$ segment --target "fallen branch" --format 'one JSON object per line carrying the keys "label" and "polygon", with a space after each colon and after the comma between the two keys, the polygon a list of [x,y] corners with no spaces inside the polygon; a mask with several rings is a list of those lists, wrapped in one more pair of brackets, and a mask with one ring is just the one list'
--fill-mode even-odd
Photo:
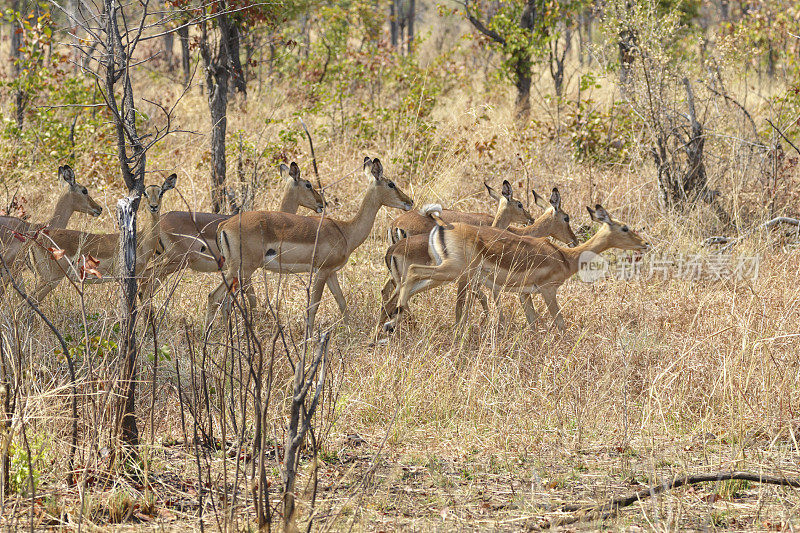
{"label": "fallen branch", "polygon": [[579,504],[564,504],[560,510],[576,513],[571,516],[551,521],[546,527],[552,527],[575,523],[580,521],[603,520],[613,516],[618,510],[650,497],[679,487],[706,482],[715,482],[731,480],[741,480],[796,488],[800,488],[800,479],[763,475],[746,472],[731,471],[709,474],[702,474],[687,476],[678,476],[667,482],[651,486],[627,496],[617,497],[602,505],[592,507]]}
{"label": "fallen branch", "polygon": [[708,246],[722,244],[727,244],[719,252],[724,252],[742,240],[758,230],[765,229],[770,229],[779,224],[787,224],[797,227],[800,233],[800,219],[785,217],[777,217],[755,226],[748,230],[737,238],[731,238],[723,236],[713,236],[706,239],[703,243],[704,246]]}

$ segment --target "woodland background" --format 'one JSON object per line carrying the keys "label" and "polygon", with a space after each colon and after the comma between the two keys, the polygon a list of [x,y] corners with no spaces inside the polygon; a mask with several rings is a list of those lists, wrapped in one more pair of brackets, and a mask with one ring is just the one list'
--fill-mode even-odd
{"label": "woodland background", "polygon": [[[98,220],[76,214],[69,227],[96,232],[117,232],[116,200],[175,171],[179,185],[163,210],[233,211],[276,208],[281,186],[276,165],[297,160],[303,176],[324,186],[332,218],[351,217],[366,187],[360,165],[365,155],[380,157],[389,176],[420,205],[434,201],[458,210],[492,212],[482,184],[510,180],[521,199],[559,187],[574,228],[584,237],[593,231],[584,206],[601,203],[616,217],[645,234],[658,254],[760,256],[757,280],[611,279],[588,285],[572,279],[559,291],[569,331],[561,336],[546,319],[531,333],[513,297],[504,297],[506,326],[476,312],[466,336],[452,334],[452,289],[435,290],[414,300],[414,319],[398,336],[376,338],[387,224],[398,212],[382,209],[371,236],[340,275],[352,319],[345,324],[327,293],[315,343],[302,343],[307,276],[264,276],[257,292],[273,309],[268,320],[252,322],[240,315],[210,342],[201,333],[206,297],[219,276],[188,273],[172,277],[155,296],[160,313],[149,323],[129,311],[117,284],[60,287],[40,308],[58,336],[11,290],[0,308],[2,396],[2,519],[9,528],[82,527],[256,529],[533,529],[553,526],[574,515],[563,503],[595,505],[677,476],[735,470],[797,478],[800,389],[798,232],[800,83],[800,7],[791,1],[666,0],[433,2],[425,0],[253,2],[239,0],[152,2],[4,2],[0,44],[0,205],[5,213],[38,221],[46,219],[59,192],[55,169],[68,162],[105,210]],[[734,480],[693,485],[653,496],[585,527],[668,529],[688,528],[789,530],[800,515],[798,489]],[[120,404],[135,406],[136,440],[121,429]],[[111,11],[121,32],[115,57],[107,27]],[[297,461],[284,461],[295,439]],[[303,122],[315,143],[313,160]],[[305,382],[308,396],[292,400]],[[791,222],[762,227],[779,216]]]}

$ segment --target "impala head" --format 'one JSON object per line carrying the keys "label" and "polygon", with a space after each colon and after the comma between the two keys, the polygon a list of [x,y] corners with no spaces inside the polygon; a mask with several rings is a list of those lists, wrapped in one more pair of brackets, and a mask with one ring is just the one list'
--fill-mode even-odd
{"label": "impala head", "polygon": [[382,164],[378,158],[370,159],[365,156],[364,165],[364,170],[365,174],[370,181],[369,187],[375,189],[382,205],[402,209],[408,212],[413,206],[413,200],[399,189],[393,181],[384,177]]}
{"label": "impala head", "polygon": [[92,216],[99,216],[102,212],[102,207],[90,196],[86,187],[77,183],[73,169],[69,165],[59,166],[58,172],[59,178],[63,180],[68,186],[69,190],[66,195],[72,203],[74,211],[90,214]]}
{"label": "impala head", "polygon": [[558,189],[553,187],[549,201],[549,204],[533,190],[531,190],[534,196],[534,203],[546,211],[540,217],[546,217],[550,229],[549,234],[559,240],[572,246],[576,246],[578,241],[570,225],[570,216],[561,208],[561,197]]}
{"label": "impala head", "polygon": [[294,161],[288,166],[282,163],[279,168],[280,174],[285,181],[287,195],[291,195],[297,204],[301,205],[318,213],[322,212],[326,204],[321,195],[313,186],[309,180],[300,178],[300,171],[299,167]]}
{"label": "impala head", "polygon": [[491,198],[498,202],[498,212],[503,211],[509,218],[509,223],[530,224],[535,220],[525,208],[521,202],[513,197],[511,184],[505,179],[502,184],[501,195],[484,181],[484,184]]}
{"label": "impala head", "polygon": [[605,209],[598,203],[594,210],[586,206],[592,220],[602,224],[602,226],[598,233],[608,240],[613,247],[630,250],[642,251],[646,251],[651,247],[644,239],[626,225],[620,222],[613,220]]}
{"label": "impala head", "polygon": [[173,174],[166,178],[164,182],[161,186],[155,185],[150,185],[146,187],[142,197],[146,202],[147,209],[151,214],[156,215],[159,213],[161,206],[163,195],[166,191],[174,188],[176,183],[177,175]]}

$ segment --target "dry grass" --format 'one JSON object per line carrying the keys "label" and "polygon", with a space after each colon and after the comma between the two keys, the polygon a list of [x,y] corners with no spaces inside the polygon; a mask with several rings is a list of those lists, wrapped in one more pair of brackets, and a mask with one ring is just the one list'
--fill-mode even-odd
{"label": "dry grass", "polygon": [[[570,279],[559,293],[569,330],[561,336],[544,317],[534,333],[527,329],[515,297],[503,297],[507,324],[497,328],[495,314],[483,323],[476,308],[467,334],[455,338],[452,328],[453,289],[448,286],[413,299],[414,319],[385,344],[372,345],[384,270],[385,229],[396,212],[381,210],[372,237],[355,253],[340,279],[351,310],[351,322],[341,325],[337,307],[327,292],[317,322],[335,326],[331,383],[339,401],[325,419],[333,424],[321,457],[317,526],[334,529],[381,530],[521,529],[538,527],[557,516],[560,502],[598,502],[678,474],[736,469],[799,476],[800,400],[800,273],[797,249],[760,234],[739,247],[735,253],[763,255],[759,278],[753,282],[660,280],[607,281],[589,285]],[[355,138],[315,139],[323,183],[335,183],[327,193],[341,201],[330,216],[351,217],[362,193],[363,177],[357,170],[365,154],[380,156],[401,187],[420,203],[437,201],[466,210],[490,210],[480,181],[525,183],[520,155],[530,170],[530,185],[542,193],[557,184],[576,226],[589,223],[584,207],[600,201],[619,219],[643,230],[655,245],[655,252],[698,253],[702,239],[719,230],[713,215],[702,207],[683,217],[666,216],[656,208],[655,175],[643,152],[622,166],[577,163],[563,144],[515,127],[503,93],[476,97],[449,95],[434,114],[443,151],[429,156],[416,174],[400,174],[394,161],[413,146],[414,138],[370,142]],[[151,482],[147,487],[116,480],[109,486],[87,483],[81,520],[100,527],[180,529],[198,526],[195,461],[191,447],[173,444],[183,438],[172,370],[162,370],[156,394],[155,427],[150,427],[150,363],[143,357],[139,409]],[[35,525],[61,519],[74,526],[81,511],[79,491],[62,487],[63,452],[68,442],[64,364],[53,355],[56,344],[45,328],[22,310],[3,303],[3,332],[11,339],[15,323],[30,379],[29,395],[17,409],[29,432],[42,442],[39,496],[33,511]],[[723,483],[681,489],[636,505],[598,527],[661,529],[786,529],[799,526],[800,497],[795,490],[756,485]],[[197,210],[208,207],[208,123],[205,99],[196,88],[176,108],[181,127],[201,134],[172,136],[149,157],[150,169],[177,173],[180,196]],[[189,273],[178,284],[158,339],[182,365],[187,352],[181,321],[198,331],[214,276]],[[229,127],[257,146],[275,140],[279,128],[296,124],[265,125],[265,119],[287,118],[293,109],[285,93],[252,95],[245,108],[232,106]],[[98,221],[76,216],[70,227],[112,232],[114,207],[121,181],[84,165],[90,154],[78,154],[77,176],[87,176],[106,211]],[[55,193],[53,168],[16,169],[35,219],[43,218]],[[42,307],[61,330],[79,337],[81,317],[75,292],[63,285]],[[86,305],[94,328],[105,337],[116,316],[116,289],[111,285],[88,288]],[[301,277],[289,277],[279,298],[282,315],[298,333],[304,300]],[[30,499],[9,498],[6,524],[22,528],[30,521]],[[277,207],[277,175],[262,162],[266,186],[255,202],[260,209]],[[713,187],[739,191],[750,175],[712,170]],[[180,90],[162,79],[138,90],[172,102]],[[275,434],[280,440],[286,406],[282,400],[273,402]],[[208,528],[221,528],[220,512],[207,504],[202,515]],[[219,452],[204,457],[215,473],[228,461]],[[305,175],[311,175],[310,159],[302,143],[297,158]],[[282,367],[276,379],[278,392],[287,392],[288,370]],[[86,407],[82,414],[82,432],[97,431]],[[165,209],[184,209],[183,199],[171,193]],[[250,507],[239,509],[240,527],[253,522]],[[271,336],[270,321],[257,324],[266,340]],[[300,487],[306,487],[310,465],[304,461]],[[79,459],[88,462],[94,451],[82,448]],[[301,516],[308,512],[306,494],[300,496]],[[153,352],[147,334],[141,351]],[[325,122],[308,119],[312,132]],[[270,277],[270,295],[275,295],[275,277]],[[495,138],[493,148],[477,150]]]}

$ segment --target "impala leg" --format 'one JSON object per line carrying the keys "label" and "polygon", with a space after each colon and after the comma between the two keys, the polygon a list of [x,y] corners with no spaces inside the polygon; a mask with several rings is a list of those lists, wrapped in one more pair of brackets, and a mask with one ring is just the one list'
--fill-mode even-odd
{"label": "impala leg", "polygon": [[472,288],[475,299],[476,297],[481,305],[485,316],[488,316],[490,311],[487,298],[483,291],[480,287],[476,285]]}
{"label": "impala leg", "polygon": [[380,328],[389,319],[396,308],[398,293],[397,289],[398,287],[393,278],[390,277],[381,289],[381,306],[378,324]]}
{"label": "impala leg", "polygon": [[324,288],[327,283],[329,276],[327,273],[319,272],[313,283],[308,311],[307,322],[307,329],[308,337],[312,336],[315,318],[321,299],[322,293]]}
{"label": "impala leg", "polygon": [[347,304],[338,281],[338,277],[336,272],[333,272],[328,278],[326,282],[327,285],[342,313],[344,322],[349,322],[349,317]]}
{"label": "impala leg", "polygon": [[63,276],[52,278],[50,278],[44,281],[40,281],[35,287],[32,296],[33,300],[40,303],[58,286]]}
{"label": "impala leg", "polygon": [[472,299],[473,293],[468,285],[468,280],[463,277],[458,280],[457,289],[455,311],[455,319],[456,325],[460,325],[464,317],[465,307],[467,314],[469,313],[469,309],[472,303]]}
{"label": "impala leg", "polygon": [[24,287],[20,274],[22,273],[24,261],[17,262],[17,259],[20,255],[22,246],[14,242],[6,249],[3,257],[6,267],[10,273],[10,278],[6,271],[0,264],[0,299],[2,299],[7,288],[10,284],[12,278],[16,281],[18,286]]}
{"label": "impala leg", "polygon": [[249,314],[250,312],[253,317],[258,310],[258,304],[257,299],[252,281],[252,276],[243,274],[240,283],[240,290],[239,294],[243,297],[242,301],[243,303],[246,297]]}
{"label": "impala leg", "polygon": [[384,329],[390,331],[394,330],[401,320],[404,311],[407,307],[410,297],[420,292],[426,291],[457,279],[462,275],[462,267],[456,262],[446,260],[439,265],[434,266],[414,264],[409,266],[406,278],[400,287],[399,300],[395,317],[384,325]]}
{"label": "impala leg", "polygon": [[226,309],[225,310],[228,291],[228,287],[224,281],[219,283],[217,287],[208,296],[207,310],[204,330],[208,330],[212,324],[218,312],[220,312],[226,315],[227,314]]}
{"label": "impala leg", "polygon": [[456,305],[456,324],[458,325],[467,322],[474,302],[477,299],[481,304],[484,314],[488,316],[489,312],[488,302],[485,295],[475,283],[475,280],[470,280],[467,276],[462,276],[458,282]]}
{"label": "impala leg", "polygon": [[523,308],[528,323],[532,328],[539,317],[538,311],[536,311],[530,294],[525,293],[521,293],[519,296],[521,304]]}
{"label": "impala leg", "polygon": [[142,306],[143,316],[148,317],[152,310],[152,302],[156,285],[161,283],[166,276],[165,270],[159,257],[151,262],[145,269],[140,279],[138,290],[138,295]]}
{"label": "impala leg", "polygon": [[493,287],[492,291],[494,303],[498,313],[498,326],[504,324],[505,320],[502,309],[501,302],[501,291],[497,287]]}
{"label": "impala leg", "polygon": [[565,323],[558,302],[557,303],[556,291],[552,289],[543,289],[541,292],[542,296],[553,319],[557,327],[561,332],[565,331]]}

